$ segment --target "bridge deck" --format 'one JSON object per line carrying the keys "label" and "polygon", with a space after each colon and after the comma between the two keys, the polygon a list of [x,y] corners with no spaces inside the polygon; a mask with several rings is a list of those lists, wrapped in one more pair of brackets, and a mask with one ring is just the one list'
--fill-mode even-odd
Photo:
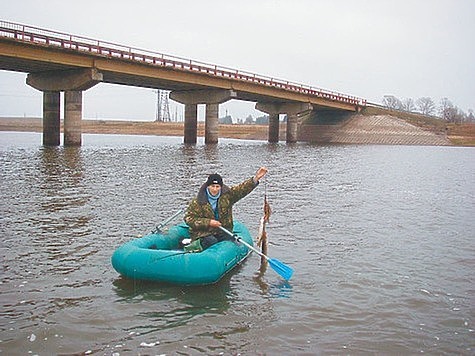
{"label": "bridge deck", "polygon": [[247,72],[220,66],[102,41],[8,22],[0,21],[0,69],[32,73],[83,68],[95,68],[103,74],[103,82],[110,83],[170,90],[229,89],[237,92],[237,99],[259,102],[305,102],[324,108],[333,108],[354,111],[366,104],[366,100],[353,96]]}

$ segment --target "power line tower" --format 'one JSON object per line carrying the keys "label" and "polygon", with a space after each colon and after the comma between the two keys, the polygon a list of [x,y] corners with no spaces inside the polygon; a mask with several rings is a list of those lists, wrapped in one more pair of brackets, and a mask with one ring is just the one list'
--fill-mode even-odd
{"label": "power line tower", "polygon": [[157,90],[157,102],[156,121],[163,122],[170,122],[171,120],[170,112],[169,107],[169,95],[170,91],[162,90]]}

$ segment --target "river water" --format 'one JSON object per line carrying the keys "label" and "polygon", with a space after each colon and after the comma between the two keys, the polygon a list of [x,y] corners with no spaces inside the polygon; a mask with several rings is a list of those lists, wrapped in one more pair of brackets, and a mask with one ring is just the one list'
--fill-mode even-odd
{"label": "river water", "polygon": [[[1,218],[0,351],[6,355],[95,354],[99,355],[290,354],[475,354],[475,148],[351,145],[270,144],[258,141],[221,140],[216,147],[206,147],[201,141],[195,146],[185,146],[178,137],[84,135],[81,148],[42,148],[40,134],[4,132],[0,133]],[[270,267],[263,276],[258,276],[259,258],[254,255],[216,285],[204,287],[184,287],[125,280],[114,271],[109,260],[115,248],[130,239],[145,234],[188,202],[209,173],[220,172],[230,186],[250,177],[261,164],[270,168],[267,178],[253,193],[235,205],[235,219],[244,222],[255,237],[266,191],[273,212],[267,230],[270,243],[268,254],[294,268],[294,277],[286,283]]]}

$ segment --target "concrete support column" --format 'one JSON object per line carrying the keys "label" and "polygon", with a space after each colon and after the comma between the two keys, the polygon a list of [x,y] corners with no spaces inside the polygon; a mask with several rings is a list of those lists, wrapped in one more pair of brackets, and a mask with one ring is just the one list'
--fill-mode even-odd
{"label": "concrete support column", "polygon": [[217,144],[219,135],[219,122],[218,118],[219,104],[212,103],[210,104],[206,104],[205,132],[205,144]]}
{"label": "concrete support column", "polygon": [[298,118],[296,114],[287,114],[287,118],[286,137],[286,142],[289,143],[296,143],[298,140]]}
{"label": "concrete support column", "polygon": [[184,134],[184,143],[195,144],[197,143],[197,104],[185,104],[185,111]]}
{"label": "concrete support column", "polygon": [[43,94],[43,145],[48,146],[60,146],[60,91],[44,91]]}
{"label": "concrete support column", "polygon": [[64,97],[65,102],[64,103],[64,146],[80,146],[82,142],[82,131],[81,127],[82,117],[82,91],[66,91]]}
{"label": "concrete support column", "polygon": [[[218,143],[218,127],[219,129],[218,112],[219,104],[237,97],[237,93],[232,90],[211,89],[207,90],[173,91],[170,94],[170,98],[180,103],[185,104],[185,143],[196,143],[197,133],[197,104],[206,104],[205,141],[206,144],[214,144]],[[187,109],[189,113],[187,115]],[[189,122],[187,124],[187,118]]]}
{"label": "concrete support column", "polygon": [[268,142],[271,143],[275,143],[279,142],[279,133],[280,129],[279,124],[279,114],[273,113],[269,115],[269,121],[268,138]]}
{"label": "concrete support column", "polygon": [[[287,114],[286,143],[293,143],[298,141],[299,127],[299,119],[298,115],[312,110],[313,106],[309,103],[297,102],[278,102],[272,103],[258,102],[256,105],[256,109],[269,114],[269,142],[277,142],[279,130],[278,121],[278,114]],[[277,120],[273,117],[277,116]]]}
{"label": "concrete support column", "polygon": [[87,90],[103,80],[103,75],[94,68],[87,68],[85,69],[62,70],[33,73],[28,74],[26,82],[27,84],[44,93],[43,124],[43,145],[59,145],[60,129],[60,120],[59,116],[60,110],[60,91],[65,92],[65,102],[64,145],[81,145],[82,98],[82,91]]}

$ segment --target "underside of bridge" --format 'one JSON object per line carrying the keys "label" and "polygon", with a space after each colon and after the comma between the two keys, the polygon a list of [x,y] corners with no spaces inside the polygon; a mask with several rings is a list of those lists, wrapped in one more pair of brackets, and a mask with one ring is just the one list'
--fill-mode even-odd
{"label": "underside of bridge", "polygon": [[166,66],[158,66],[147,63],[115,58],[108,58],[97,54],[52,46],[30,44],[8,38],[0,38],[0,69],[28,73],[27,84],[43,92],[43,144],[48,145],[59,145],[60,137],[60,92],[64,92],[64,132],[64,145],[81,145],[82,92],[99,83],[108,83],[157,89],[170,90],[172,99],[185,105],[184,143],[197,143],[197,105],[202,104],[206,105],[205,144],[217,144],[219,135],[218,113],[220,104],[233,99],[255,102],[257,110],[263,111],[269,115],[269,142],[279,142],[279,114],[287,114],[287,125],[285,141],[289,143],[297,142],[301,135],[299,128],[304,117],[317,117],[328,108],[332,108],[336,116],[346,112],[353,112],[359,108],[354,102],[307,94],[305,91],[297,91],[228,76],[212,74]]}

